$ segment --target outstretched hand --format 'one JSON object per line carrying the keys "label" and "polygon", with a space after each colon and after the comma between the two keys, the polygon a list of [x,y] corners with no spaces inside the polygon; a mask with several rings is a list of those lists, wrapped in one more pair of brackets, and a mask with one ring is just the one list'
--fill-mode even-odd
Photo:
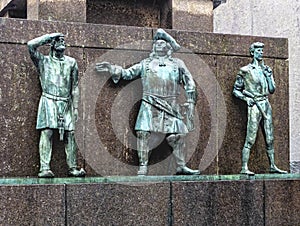
{"label": "outstretched hand", "polygon": [[96,71],[101,72],[107,72],[111,73],[112,69],[112,65],[108,62],[100,62],[102,63],[97,63],[96,66]]}

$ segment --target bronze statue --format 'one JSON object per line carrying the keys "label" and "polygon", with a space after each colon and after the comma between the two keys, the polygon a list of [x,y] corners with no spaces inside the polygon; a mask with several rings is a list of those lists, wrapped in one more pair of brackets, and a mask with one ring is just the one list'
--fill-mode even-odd
{"label": "bronze statue", "polygon": [[[65,55],[64,52],[66,47],[65,42],[64,35],[60,33],[51,33],[34,39],[28,42],[28,47],[31,58],[39,73],[40,82],[42,89],[42,93],[39,104],[36,128],[41,131],[39,144],[40,164],[40,168],[39,177],[55,177],[50,168],[50,164],[52,151],[52,140],[53,130],[58,129],[60,136],[60,140],[64,140],[65,145],[66,159],[69,169],[68,176],[84,176],[86,171],[77,168],[77,147],[74,134],[75,126],[75,122],[78,116],[78,103],[79,99],[78,78],[78,67],[75,59]],[[36,48],[49,43],[51,47],[49,56],[44,56]]]}
{"label": "bronze statue", "polygon": [[241,174],[253,175],[255,174],[248,169],[248,162],[251,148],[255,142],[259,125],[261,124],[265,137],[266,147],[270,165],[269,173],[279,173],[284,174],[288,171],[284,171],[276,167],[274,157],[274,141],[272,115],[272,109],[267,96],[274,93],[276,87],[272,71],[270,67],[264,64],[263,57],[263,53],[264,43],[256,42],[250,45],[250,53],[253,58],[252,62],[246,66],[240,68],[234,86],[233,95],[247,103],[248,107],[248,114],[247,133],[245,143],[242,152],[242,167]]}
{"label": "bronze statue", "polygon": [[[148,171],[149,147],[149,139],[151,133],[158,133],[165,134],[167,142],[173,149],[173,153],[176,159],[177,167],[177,174],[186,175],[195,175],[200,174],[199,170],[192,170],[186,166],[184,151],[184,138],[188,132],[194,129],[194,109],[196,101],[196,87],[192,76],[182,60],[172,57],[172,52],[177,51],[180,47],[174,39],[162,29],[158,29],[153,40],[153,50],[149,57],[134,65],[127,69],[123,69],[121,66],[113,65],[107,62],[98,63],[95,69],[99,72],[110,72],[114,83],[118,83],[120,79],[131,80],[141,76],[143,91],[143,95],[140,108],[135,125],[135,129],[137,136],[137,151],[139,159],[139,166],[138,175],[146,175]],[[184,123],[179,104],[178,99],[180,92],[180,86],[184,87],[186,93],[188,109],[187,112],[187,124]]]}

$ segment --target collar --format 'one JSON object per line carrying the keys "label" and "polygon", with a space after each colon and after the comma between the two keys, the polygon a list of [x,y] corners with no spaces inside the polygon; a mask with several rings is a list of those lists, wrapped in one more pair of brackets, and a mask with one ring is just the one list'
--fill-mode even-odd
{"label": "collar", "polygon": [[64,61],[65,60],[65,56],[61,57],[63,58],[58,58],[54,56],[53,57],[50,53],[50,56],[53,60],[58,61]]}
{"label": "collar", "polygon": [[261,65],[258,65],[251,63],[248,65],[252,68],[250,69],[261,69]]}

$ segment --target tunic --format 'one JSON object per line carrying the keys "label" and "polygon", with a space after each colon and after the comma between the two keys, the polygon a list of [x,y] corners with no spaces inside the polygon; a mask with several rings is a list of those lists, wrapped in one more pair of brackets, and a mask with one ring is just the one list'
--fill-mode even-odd
{"label": "tunic", "polygon": [[37,51],[31,56],[39,72],[39,77],[42,90],[42,95],[40,99],[38,110],[36,128],[39,129],[49,128],[56,129],[58,128],[58,120],[59,116],[62,116],[64,120],[64,129],[70,131],[75,130],[75,124],[73,114],[75,101],[77,106],[78,96],[76,89],[78,89],[78,68],[76,60],[68,56],[64,56],[63,59],[58,59],[51,56],[45,56]]}

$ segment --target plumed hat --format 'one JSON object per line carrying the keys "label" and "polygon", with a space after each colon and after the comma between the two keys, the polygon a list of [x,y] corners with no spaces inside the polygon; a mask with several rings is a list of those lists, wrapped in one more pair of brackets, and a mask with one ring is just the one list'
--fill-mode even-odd
{"label": "plumed hat", "polygon": [[159,28],[154,36],[153,41],[154,42],[161,39],[162,40],[164,40],[169,43],[174,50],[174,51],[178,51],[180,49],[180,45],[176,42],[174,38],[162,29],[160,28]]}

